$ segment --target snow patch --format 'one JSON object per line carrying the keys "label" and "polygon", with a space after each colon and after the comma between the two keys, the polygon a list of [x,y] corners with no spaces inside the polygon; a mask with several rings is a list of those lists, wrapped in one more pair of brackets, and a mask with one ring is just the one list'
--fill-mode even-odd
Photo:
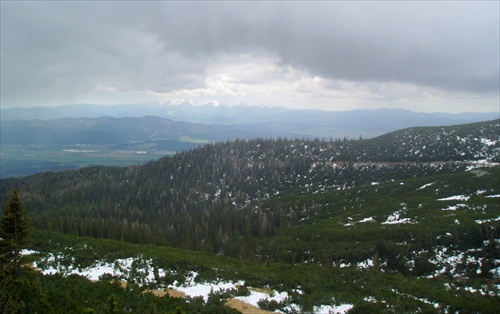
{"label": "snow patch", "polygon": [[358,223],[371,222],[375,222],[375,219],[372,217],[374,216],[366,218],[365,218],[359,221],[358,222]]}
{"label": "snow patch", "polygon": [[413,224],[416,222],[412,222],[410,218],[401,218],[402,211],[401,210],[393,213],[389,216],[385,222],[382,222],[382,224]]}
{"label": "snow patch", "polygon": [[20,254],[24,256],[25,255],[30,255],[38,253],[37,251],[29,249],[24,249],[20,251]]}
{"label": "snow patch", "polygon": [[468,205],[464,204],[457,204],[455,205],[451,205],[446,208],[441,209],[444,211],[454,211],[460,208],[468,208]]}
{"label": "snow patch", "polygon": [[[358,223],[375,222],[377,222],[376,221],[373,216],[370,217],[364,218],[358,221],[350,222],[343,224],[345,226],[352,226],[357,223]],[[352,217],[348,217],[349,220],[352,220]]]}
{"label": "snow patch", "polygon": [[[99,261],[95,261],[93,265],[83,268],[73,265],[65,266],[58,262],[66,257],[61,253],[55,255],[51,252],[48,256],[38,261],[34,262],[34,267],[42,271],[42,273],[49,275],[59,273],[66,275],[76,274],[87,278],[94,281],[99,280],[99,277],[105,274],[109,274],[114,277],[117,277],[125,281],[130,281],[134,276],[134,281],[140,286],[156,282],[155,275],[152,259],[145,259],[141,257],[132,258],[118,259],[112,262]],[[161,267],[158,271],[158,276],[165,276],[165,271]],[[130,274],[133,268],[132,265],[136,262],[136,266],[134,269],[134,274]]]}
{"label": "snow patch", "polygon": [[336,314],[342,314],[346,313],[353,308],[353,304],[342,304],[335,306],[329,305],[315,306],[314,309],[314,313],[323,314],[321,313]]}
{"label": "snow patch", "polygon": [[433,185],[434,184],[437,182],[433,182],[425,184],[417,189],[417,190],[421,190]]}
{"label": "snow patch", "polygon": [[272,291],[270,294],[250,289],[250,294],[249,296],[245,296],[235,297],[235,299],[237,299],[241,301],[252,305],[259,308],[258,303],[259,301],[264,300],[271,301],[275,301],[279,303],[285,302],[288,298],[288,293],[286,292],[282,292]]}
{"label": "snow patch", "polygon": [[475,220],[476,223],[480,224],[487,223],[495,221],[500,221],[500,215],[499,217],[487,219],[482,220],[478,219]]}
{"label": "snow patch", "polygon": [[488,198],[500,198],[500,194],[496,194],[494,195],[490,195],[484,197]]}
{"label": "snow patch", "polygon": [[210,294],[220,292],[224,290],[228,290],[235,289],[239,286],[244,285],[243,281],[235,282],[237,283],[220,281],[218,280],[215,282],[194,283],[194,280],[198,274],[193,271],[194,275],[192,277],[188,277],[184,285],[178,286],[175,285],[178,282],[174,282],[174,285],[171,285],[169,287],[182,292],[186,295],[190,297],[202,297],[206,302]]}
{"label": "snow patch", "polygon": [[440,201],[448,201],[455,200],[464,201],[468,201],[470,197],[471,196],[463,195],[456,195],[454,196],[447,197],[445,198],[441,198],[437,200]]}
{"label": "snow patch", "polygon": [[373,267],[374,265],[374,263],[372,259],[367,259],[367,260],[357,263],[357,267],[360,269],[368,269]]}
{"label": "snow patch", "polygon": [[381,224],[415,224],[416,222],[410,220],[412,219],[408,218],[402,218],[401,216],[406,213],[408,209],[406,203],[402,202],[400,205],[401,209],[394,212],[390,215],[388,217],[386,221]]}
{"label": "snow patch", "polygon": [[497,141],[492,140],[485,138],[481,138],[481,143],[487,146],[491,146],[496,145]]}

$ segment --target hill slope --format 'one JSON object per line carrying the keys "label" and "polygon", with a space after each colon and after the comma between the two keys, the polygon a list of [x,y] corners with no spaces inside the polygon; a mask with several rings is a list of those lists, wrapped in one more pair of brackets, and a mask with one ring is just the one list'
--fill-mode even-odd
{"label": "hill slope", "polygon": [[290,299],[282,304],[261,302],[261,306],[277,308],[286,313],[314,311],[321,313],[322,305],[350,304],[355,312],[457,312],[488,311],[497,307],[500,301],[500,213],[499,120],[482,123],[434,128],[410,128],[367,140],[238,140],[211,144],[163,158],[141,166],[117,167],[92,167],[56,173],[45,173],[23,178],[0,180],[0,197],[4,198],[15,185],[20,189],[33,225],[38,229],[142,243],[173,246],[212,253],[208,255],[170,249],[134,246],[121,242],[106,242],[48,233],[38,238],[33,248],[42,252],[37,265],[46,270],[56,266],[62,272],[90,267],[95,263],[119,264],[124,259],[137,259],[138,278],[125,277],[139,283],[143,265],[158,269],[158,278],[149,283],[152,287],[188,283],[190,274],[198,272],[200,284],[243,280],[249,286],[272,289],[279,293],[286,292]]}
{"label": "hill slope", "polygon": [[[216,252],[220,249],[213,242],[221,242],[215,231],[221,228],[223,233],[232,238],[244,235],[270,235],[283,225],[283,220],[277,219],[273,224],[263,223],[268,218],[260,211],[251,210],[250,204],[291,192],[315,194],[333,190],[342,190],[370,183],[456,172],[472,167],[479,162],[497,162],[500,154],[499,121],[481,123],[439,128],[406,129],[368,140],[354,141],[284,140],[239,140],[211,144],[142,165],[121,168],[105,167],[92,167],[56,173],[46,173],[25,178],[1,180],[1,195],[5,196],[14,185],[28,192],[25,200],[36,216],[35,227],[97,236],[199,248],[202,239],[210,243],[209,248]],[[217,217],[223,217],[228,221],[220,221]]]}

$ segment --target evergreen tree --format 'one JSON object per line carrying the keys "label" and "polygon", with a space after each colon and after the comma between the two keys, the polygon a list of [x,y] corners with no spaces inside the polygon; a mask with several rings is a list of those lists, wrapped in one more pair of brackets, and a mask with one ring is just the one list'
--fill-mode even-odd
{"label": "evergreen tree", "polygon": [[20,266],[20,250],[28,243],[29,225],[24,205],[17,189],[13,189],[12,193],[7,204],[3,211],[3,215],[0,219],[0,271],[13,272],[15,278],[19,278]]}
{"label": "evergreen tree", "polygon": [[106,309],[105,313],[114,314],[112,313],[117,313],[121,312],[119,310],[118,303],[116,299],[116,295],[114,294],[113,294],[107,299],[108,303],[108,307]]}

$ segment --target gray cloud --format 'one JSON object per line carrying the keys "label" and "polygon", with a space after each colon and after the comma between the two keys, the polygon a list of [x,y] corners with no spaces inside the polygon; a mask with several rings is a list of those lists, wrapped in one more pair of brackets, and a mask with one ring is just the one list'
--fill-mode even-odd
{"label": "gray cloud", "polygon": [[208,67],[228,55],[246,54],[267,55],[277,58],[282,66],[293,66],[307,73],[328,79],[361,82],[401,82],[447,90],[498,95],[500,63],[499,2],[206,2],[1,2],[1,71],[2,103],[57,98],[71,102],[86,94],[107,91],[164,93],[175,90],[200,88],[204,86]]}

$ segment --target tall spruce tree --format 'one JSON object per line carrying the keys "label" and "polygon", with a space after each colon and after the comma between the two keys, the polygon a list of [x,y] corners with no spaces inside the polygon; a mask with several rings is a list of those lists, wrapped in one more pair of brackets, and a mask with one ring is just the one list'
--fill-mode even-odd
{"label": "tall spruce tree", "polygon": [[0,271],[13,273],[14,278],[18,278],[20,273],[20,264],[21,250],[29,241],[28,237],[29,233],[29,224],[24,205],[17,189],[13,189],[8,202],[3,211],[3,215],[0,219]]}

